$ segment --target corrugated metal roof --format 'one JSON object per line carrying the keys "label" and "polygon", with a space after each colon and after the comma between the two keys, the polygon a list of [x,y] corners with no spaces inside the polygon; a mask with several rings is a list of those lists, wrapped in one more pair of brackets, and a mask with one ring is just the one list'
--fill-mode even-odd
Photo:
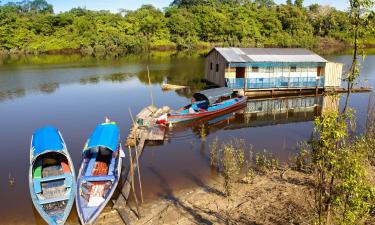
{"label": "corrugated metal roof", "polygon": [[324,58],[306,49],[302,48],[214,48],[229,62],[243,63],[250,62],[328,62]]}

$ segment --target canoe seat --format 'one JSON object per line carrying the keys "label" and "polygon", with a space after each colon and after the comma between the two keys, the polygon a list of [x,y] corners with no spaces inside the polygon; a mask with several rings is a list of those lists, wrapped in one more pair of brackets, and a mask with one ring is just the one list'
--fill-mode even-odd
{"label": "canoe seat", "polygon": [[63,175],[50,176],[41,178],[40,181],[41,182],[45,182],[49,181],[58,180],[64,179],[71,174],[61,174]]}
{"label": "canoe seat", "polygon": [[91,182],[100,181],[113,181],[115,180],[115,176],[111,175],[106,175],[108,176],[86,176],[81,178],[82,180]]}
{"label": "canoe seat", "polygon": [[108,175],[114,175],[114,172],[115,168],[114,170],[115,166],[115,157],[112,157],[109,165],[108,171]]}
{"label": "canoe seat", "polygon": [[[66,179],[65,180],[64,182],[67,187],[71,187],[73,182],[72,177],[70,174],[64,174],[62,175],[52,176],[41,178],[34,178],[33,181],[34,192],[38,194],[42,192],[42,188],[41,183],[44,182],[56,180]],[[66,185],[69,184],[69,186]]]}
{"label": "canoe seat", "polygon": [[69,198],[69,194],[65,194],[65,195],[58,197],[55,198],[41,199],[39,201],[40,204],[46,204],[54,202],[62,201],[70,199]]}
{"label": "canoe seat", "polygon": [[91,176],[92,174],[93,169],[94,169],[96,161],[96,154],[93,154],[91,158],[90,159],[85,172],[85,176]]}

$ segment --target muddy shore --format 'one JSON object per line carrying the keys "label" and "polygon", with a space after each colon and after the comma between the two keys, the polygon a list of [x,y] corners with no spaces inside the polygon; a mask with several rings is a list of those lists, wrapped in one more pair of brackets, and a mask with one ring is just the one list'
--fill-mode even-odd
{"label": "muddy shore", "polygon": [[[312,190],[313,181],[311,175],[291,170],[285,171],[277,170],[264,175],[260,175],[255,177],[252,183],[241,182],[234,185],[233,196],[228,198],[224,196],[223,180],[219,178],[202,183],[199,188],[188,190],[181,190],[177,192],[172,191],[168,186],[165,187],[167,195],[161,196],[158,200],[142,205],[140,209],[141,215],[140,220],[135,216],[136,208],[133,202],[127,210],[131,224],[215,224],[309,224],[313,223],[314,213],[313,207]],[[117,212],[108,208],[98,219],[97,224],[121,224],[122,222]]]}

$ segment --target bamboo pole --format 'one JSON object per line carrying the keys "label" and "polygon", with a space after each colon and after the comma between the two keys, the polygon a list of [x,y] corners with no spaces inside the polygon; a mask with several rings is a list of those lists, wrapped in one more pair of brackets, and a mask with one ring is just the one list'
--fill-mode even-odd
{"label": "bamboo pole", "polygon": [[[140,166],[138,156],[138,151],[137,142],[135,146],[135,148],[137,168],[139,182],[139,186],[141,195],[141,201],[143,205],[144,200],[143,199],[143,192],[141,179],[140,170]],[[133,126],[135,126],[135,121],[134,119],[130,108],[128,108],[130,116],[133,122]]]}
{"label": "bamboo pole", "polygon": [[135,192],[134,179],[134,173],[133,162],[132,157],[131,150],[130,146],[128,146],[128,150],[130,165],[131,182],[131,187],[133,190],[133,196],[135,200],[136,204],[137,213],[138,218],[140,218],[140,213],[139,209],[138,200]]}
{"label": "bamboo pole", "polygon": [[149,67],[147,66],[148,81],[149,81],[150,94],[152,105],[153,106],[154,106],[154,102],[152,90],[151,85],[151,83],[149,71]]}
{"label": "bamboo pole", "polygon": [[138,156],[138,151],[136,147],[136,156],[137,168],[139,183],[140,192],[141,196],[141,201],[143,205],[144,199],[143,201],[143,196],[142,185],[140,171],[140,166]]}
{"label": "bamboo pole", "polygon": [[134,127],[136,124],[134,118],[131,111],[130,107],[129,106],[128,111],[129,113]]}

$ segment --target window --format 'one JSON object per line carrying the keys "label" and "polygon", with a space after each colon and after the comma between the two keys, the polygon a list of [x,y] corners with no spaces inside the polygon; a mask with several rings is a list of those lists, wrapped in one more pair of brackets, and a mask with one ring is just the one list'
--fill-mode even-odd
{"label": "window", "polygon": [[252,67],[252,72],[259,72],[259,67]]}
{"label": "window", "polygon": [[219,64],[216,64],[216,72],[219,72]]}
{"label": "window", "polygon": [[297,70],[296,66],[291,66],[290,68],[290,72],[297,72]]}
{"label": "window", "polygon": [[213,67],[213,63],[211,61],[210,65],[210,69],[212,72]]}

